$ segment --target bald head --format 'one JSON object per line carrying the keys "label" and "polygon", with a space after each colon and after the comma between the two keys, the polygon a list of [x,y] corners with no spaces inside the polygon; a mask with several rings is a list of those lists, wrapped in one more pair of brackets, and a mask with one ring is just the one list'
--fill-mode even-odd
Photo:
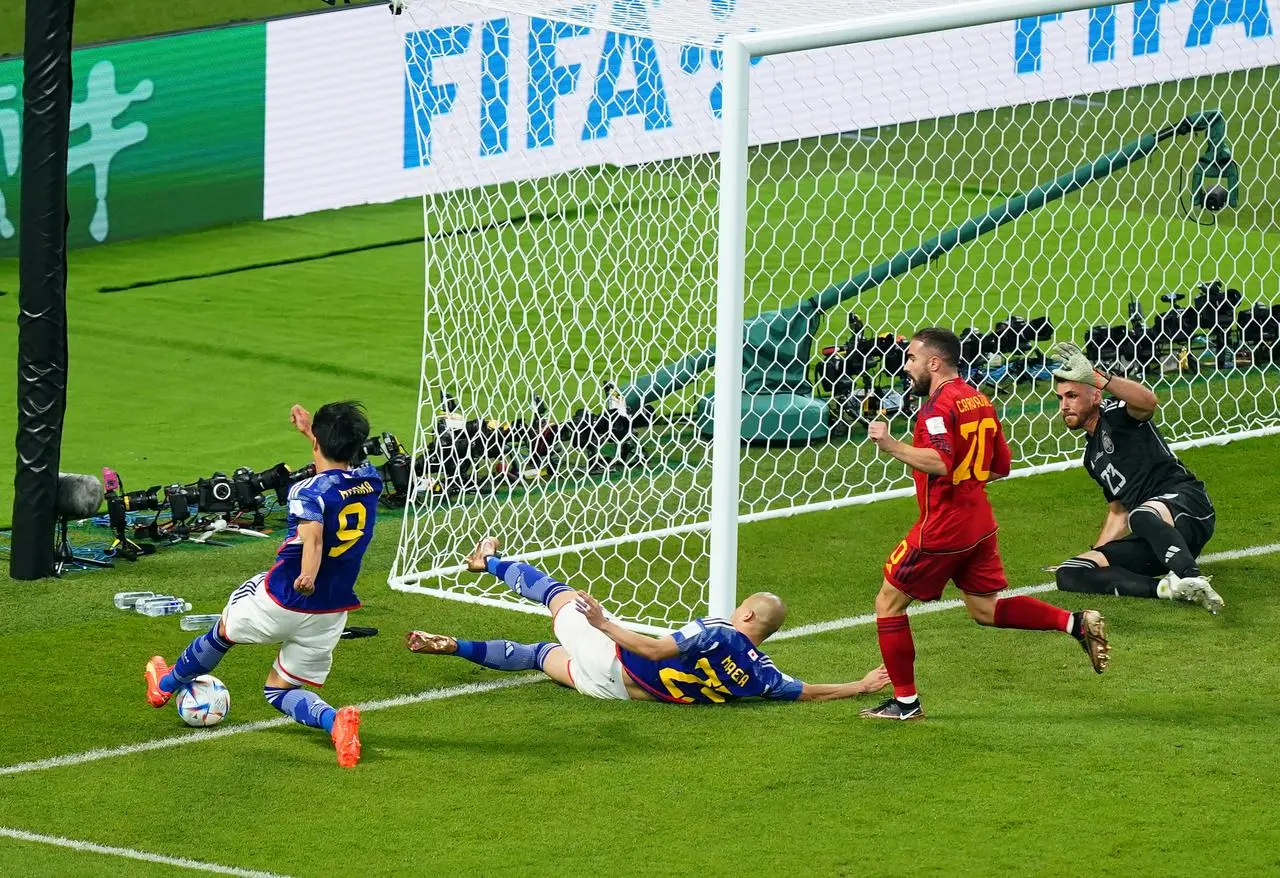
{"label": "bald head", "polygon": [[762,642],[778,630],[782,625],[786,616],[786,605],[777,595],[767,592],[758,592],[749,596],[739,605],[731,620],[735,627],[747,634],[756,643]]}

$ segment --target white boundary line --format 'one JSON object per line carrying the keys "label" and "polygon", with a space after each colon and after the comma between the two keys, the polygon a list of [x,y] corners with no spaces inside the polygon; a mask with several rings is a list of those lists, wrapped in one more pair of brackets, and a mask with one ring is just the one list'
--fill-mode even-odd
{"label": "white boundary line", "polygon": [[[863,614],[824,622],[815,623],[781,631],[770,638],[771,642],[826,632],[873,623],[876,618],[874,614]],[[1232,550],[1200,556],[1199,562],[1208,563],[1258,556],[1280,552],[1280,543],[1271,543],[1238,550]],[[908,610],[908,615],[921,615],[965,606],[961,600],[945,600],[925,604],[915,603]],[[1040,593],[1056,589],[1055,582],[1010,589],[1008,593],[1012,595]]]}
{"label": "white boundary line", "polygon": [[[855,626],[873,624],[877,617],[871,613],[804,625],[781,631],[770,637],[770,642],[784,640],[844,629]],[[908,615],[915,616],[963,607],[963,601],[956,599],[926,603],[913,603],[907,610]],[[1055,589],[1053,582],[1007,590],[1007,594],[1012,595],[1034,594]]]}
{"label": "white boundary line", "polygon": [[[104,748],[0,767],[0,776],[18,774],[80,764],[142,752],[210,741],[248,732],[254,732],[277,727],[294,725],[295,721],[288,716],[274,719],[224,727],[208,731],[195,731],[185,734],[111,748]],[[461,685],[371,702],[358,705],[362,712],[494,691],[533,683],[546,679],[540,674],[528,674],[478,683]]]}
{"label": "white boundary line", "polygon": [[[234,735],[295,724],[291,718],[281,717],[275,719],[224,727],[210,731],[200,731],[111,748],[104,748],[0,767],[0,777],[75,765],[142,752],[216,740]],[[461,685],[359,704],[362,712],[484,693],[540,682],[546,679],[540,674],[523,674],[485,682]],[[770,638],[771,642],[813,635],[873,623],[875,618],[874,614],[864,614],[800,626],[782,631]],[[1207,563],[1280,553],[1280,542],[1204,555],[1200,560]],[[913,616],[960,608],[964,604],[959,599],[912,605],[908,612]],[[1056,586],[1051,582],[1009,590],[1009,594],[1029,594],[1053,590]]]}
{"label": "white boundary line", "polygon": [[30,842],[57,846],[85,852],[126,858],[168,865],[191,870],[250,878],[286,878],[276,873],[249,870],[182,858],[170,857],[128,848],[117,847],[28,832],[0,826],[0,836]]}

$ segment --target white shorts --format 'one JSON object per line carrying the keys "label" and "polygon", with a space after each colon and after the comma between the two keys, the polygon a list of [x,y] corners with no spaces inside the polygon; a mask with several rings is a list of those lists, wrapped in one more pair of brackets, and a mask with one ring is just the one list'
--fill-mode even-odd
{"label": "white shorts", "polygon": [[616,644],[600,631],[589,624],[584,615],[570,602],[560,608],[553,620],[553,630],[558,641],[569,654],[568,666],[570,677],[577,691],[585,695],[606,700],[630,700],[625,683],[625,673],[618,658]]}
{"label": "white shorts", "polygon": [[287,609],[279,605],[267,591],[266,573],[261,573],[244,583],[233,592],[222,614],[227,638],[235,644],[282,644],[274,666],[278,674],[296,685],[323,686],[332,665],[332,654],[339,641],[347,620],[347,612],[321,613],[305,613]]}

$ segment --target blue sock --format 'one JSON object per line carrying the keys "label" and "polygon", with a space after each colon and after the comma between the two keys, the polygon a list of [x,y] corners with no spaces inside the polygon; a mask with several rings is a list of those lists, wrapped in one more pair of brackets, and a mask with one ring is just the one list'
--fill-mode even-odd
{"label": "blue sock", "polygon": [[487,560],[486,565],[489,572],[505,581],[511,589],[526,598],[548,605],[553,598],[560,593],[572,591],[570,587],[557,581],[547,574],[528,564],[516,561],[505,561],[495,556],[490,556]]}
{"label": "blue sock", "polygon": [[159,685],[163,691],[172,693],[188,685],[198,676],[211,672],[219,663],[233,644],[219,634],[217,622],[209,631],[193,640],[180,655],[172,669],[161,680]]}
{"label": "blue sock", "polygon": [[321,728],[328,732],[332,731],[337,711],[329,705],[315,692],[300,688],[280,688],[264,685],[264,695],[268,703],[282,713],[290,716],[299,723],[314,728]]}
{"label": "blue sock", "polygon": [[547,642],[532,644],[521,644],[506,640],[479,641],[457,640],[457,656],[491,669],[509,671],[541,669],[546,655],[559,644]]}

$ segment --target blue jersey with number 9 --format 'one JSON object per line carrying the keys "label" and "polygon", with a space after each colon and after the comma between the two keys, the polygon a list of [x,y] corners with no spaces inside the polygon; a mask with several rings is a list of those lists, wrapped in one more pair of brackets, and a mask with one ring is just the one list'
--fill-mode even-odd
{"label": "blue jersey with number 9", "polygon": [[[276,602],[287,609],[310,613],[328,613],[356,609],[361,605],[354,589],[364,555],[372,536],[382,483],[374,466],[366,465],[352,470],[329,470],[296,484],[290,489],[288,503],[288,536],[279,549],[276,563],[267,574],[267,590]],[[303,547],[296,530],[302,521],[319,521],[324,527],[321,560],[313,594],[303,595],[294,589],[294,582],[301,572]]]}
{"label": "blue jersey with number 9", "polygon": [[620,648],[618,654],[621,664],[632,680],[659,700],[675,703],[724,703],[741,698],[756,697],[779,700],[796,700],[803,690],[803,684],[778,670],[768,656],[726,620],[712,617],[695,620],[672,634],[680,653],[672,659],[653,661]]}

